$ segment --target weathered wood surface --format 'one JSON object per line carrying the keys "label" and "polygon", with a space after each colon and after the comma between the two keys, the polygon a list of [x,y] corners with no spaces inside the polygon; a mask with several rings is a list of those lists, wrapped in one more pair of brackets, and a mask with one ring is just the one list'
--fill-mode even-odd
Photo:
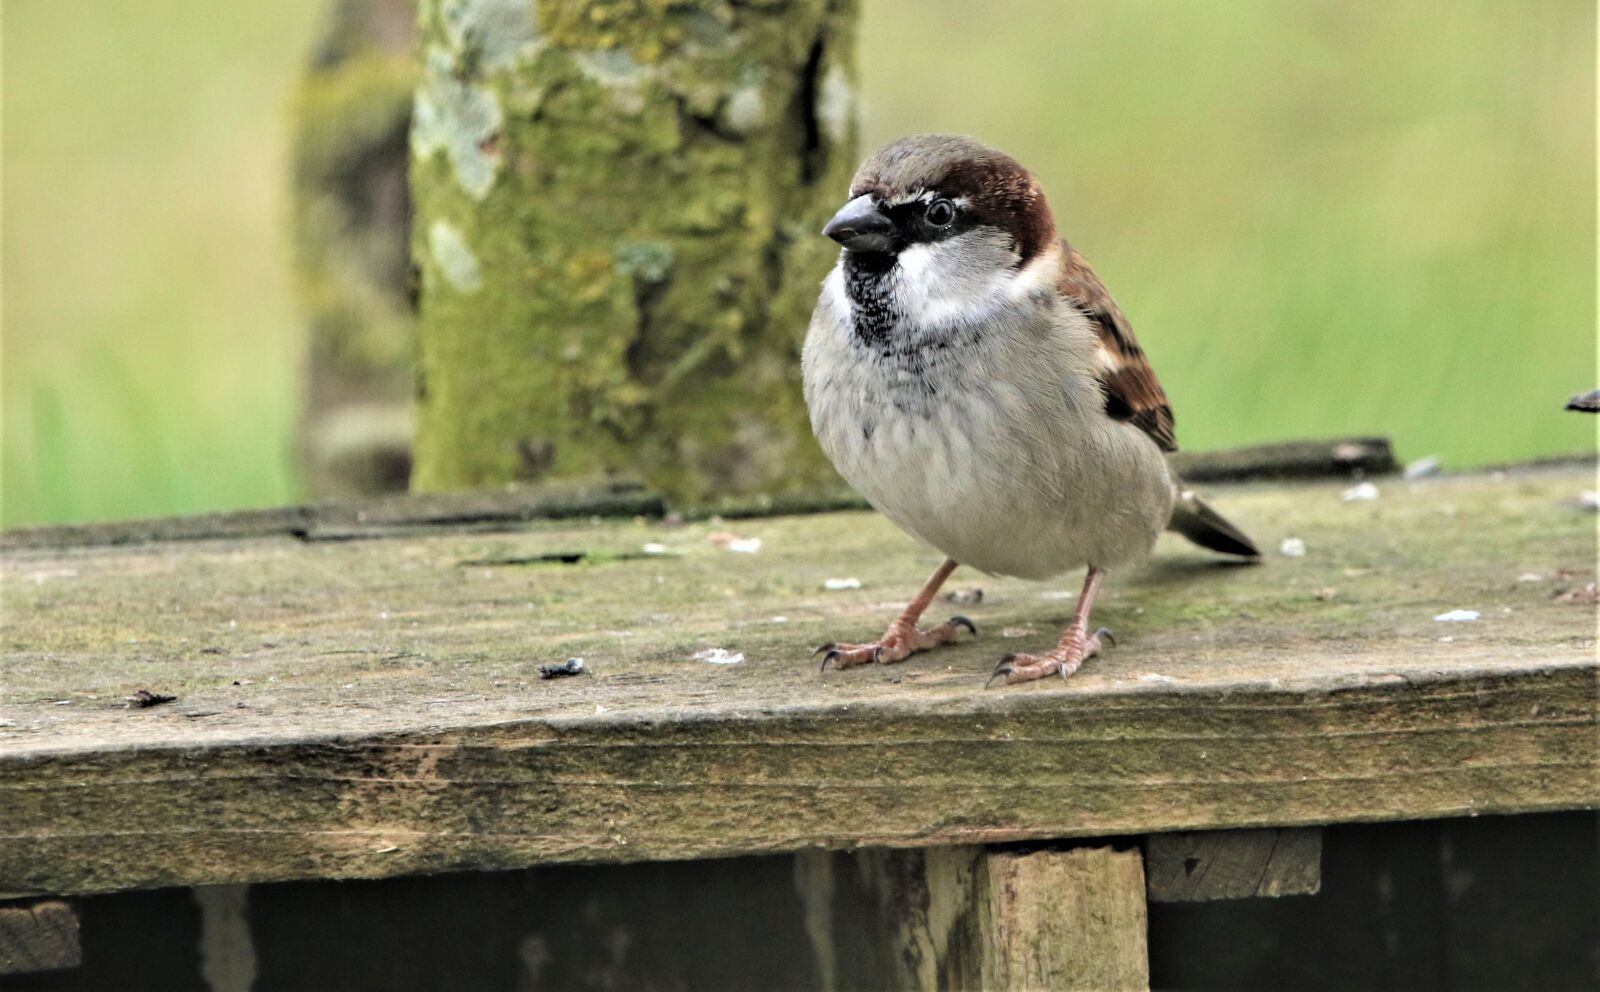
{"label": "weathered wood surface", "polygon": [[[0,532],[0,551],[278,536],[313,541],[394,536],[422,528],[488,530],[513,528],[536,520],[668,516],[666,499],[635,482],[592,483],[555,481],[460,492],[399,494],[357,501],[333,501],[175,517],[34,527]],[[1394,467],[1387,440],[1352,438],[1180,454],[1173,457],[1186,480],[1254,481],[1311,476],[1336,478]],[[671,508],[676,516],[697,521],[713,516],[737,519],[870,508],[863,498],[842,486],[799,493],[727,497]],[[1373,461],[1379,451],[1386,462]]]}
{"label": "weathered wood surface", "polygon": [[77,916],[69,905],[59,900],[45,900],[29,904],[0,906],[0,975],[34,972],[76,967],[81,963],[82,954]]}
{"label": "weathered wood surface", "polygon": [[[872,637],[937,560],[869,513],[670,525],[658,520],[534,523],[512,533],[433,532],[365,541],[311,542],[275,537],[86,548],[8,548],[4,560],[5,652],[0,690],[0,892],[65,894],[159,885],[374,876],[569,861],[665,859],[828,846],[914,846],[1576,808],[1600,805],[1594,607],[1557,598],[1595,566],[1595,518],[1575,508],[1593,470],[1570,466],[1518,473],[1383,483],[1377,501],[1342,502],[1344,484],[1214,489],[1208,494],[1267,549],[1298,536],[1307,555],[1232,567],[1167,538],[1150,564],[1109,584],[1095,616],[1120,634],[1118,646],[1064,682],[980,691],[996,656],[1049,644],[1070,613],[1076,576],[1045,585],[957,573],[953,588],[981,585],[980,638],[896,665],[818,674],[808,649],[825,639]],[[707,538],[724,529],[764,541],[755,554],[730,552]],[[586,675],[542,682],[539,665],[583,656]],[[139,688],[179,698],[141,710],[123,702]],[[711,647],[744,654],[736,665],[696,660]],[[1476,622],[1434,622],[1454,608],[1481,611]],[[861,589],[825,592],[824,579],[849,576]]]}
{"label": "weathered wood surface", "polygon": [[807,851],[795,858],[797,889],[805,908],[806,930],[816,957],[817,987],[824,990],[889,988],[906,990],[973,989],[1081,989],[1096,992],[1149,988],[1145,879],[1139,851],[1079,846],[1068,850],[1016,850],[967,845],[906,850],[865,850],[849,856]]}
{"label": "weathered wood surface", "polygon": [[1152,835],[1145,844],[1148,897],[1152,902],[1182,902],[1313,894],[1320,890],[1321,829],[1305,828],[1180,832]]}
{"label": "weathered wood surface", "polygon": [[1024,990],[1052,989],[1091,992],[1125,992],[1149,988],[1145,883],[1139,851],[1079,847],[1066,852],[990,853],[984,856],[982,952],[977,972],[957,987],[977,989]]}
{"label": "weathered wood surface", "polygon": [[1396,472],[1399,466],[1388,440],[1380,436],[1280,443],[1221,451],[1196,453],[1180,452],[1171,457],[1172,465],[1182,478],[1191,483],[1264,479],[1294,479],[1379,476]]}
{"label": "weathered wood surface", "polygon": [[488,530],[513,528],[536,520],[628,516],[663,516],[666,508],[660,496],[629,483],[587,484],[548,483],[536,486],[437,494],[403,494],[360,501],[316,503],[275,508],[241,510],[192,516],[26,528],[0,533],[0,551],[55,550],[102,545],[131,545],[164,542],[280,537],[311,541],[385,537],[429,528]]}

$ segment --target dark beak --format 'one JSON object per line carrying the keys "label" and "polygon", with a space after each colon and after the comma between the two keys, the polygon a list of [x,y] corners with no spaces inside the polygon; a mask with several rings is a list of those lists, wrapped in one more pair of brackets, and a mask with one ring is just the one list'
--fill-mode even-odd
{"label": "dark beak", "polygon": [[872,194],[863,194],[847,202],[821,232],[851,252],[874,253],[887,253],[893,248],[895,225],[879,208]]}

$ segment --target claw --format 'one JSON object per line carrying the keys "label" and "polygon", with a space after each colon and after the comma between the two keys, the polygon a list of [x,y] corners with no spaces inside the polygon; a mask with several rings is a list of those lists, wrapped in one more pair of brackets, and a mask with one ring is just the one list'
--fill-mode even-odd
{"label": "claw", "polygon": [[1009,675],[1012,671],[1012,662],[1016,656],[1015,654],[1009,654],[1000,659],[984,686],[985,689],[989,688],[995,679],[1005,675]]}
{"label": "claw", "polygon": [[1112,646],[1116,645],[1116,639],[1112,631],[1108,628],[1104,627],[1100,627],[1095,631],[1094,636]]}
{"label": "claw", "polygon": [[881,663],[881,654],[884,646],[880,643],[874,645],[872,655],[872,661],[875,663]]}
{"label": "claw", "polygon": [[819,672],[825,671],[829,662],[835,660],[840,657],[841,652],[830,647],[822,660]]}
{"label": "claw", "polygon": [[962,626],[969,630],[973,635],[977,635],[978,632],[974,622],[964,615],[957,615],[951,617],[947,622],[955,626]]}
{"label": "claw", "polygon": [[829,642],[820,646],[812,653],[811,657],[814,657],[825,652],[834,650],[837,646],[837,642]]}

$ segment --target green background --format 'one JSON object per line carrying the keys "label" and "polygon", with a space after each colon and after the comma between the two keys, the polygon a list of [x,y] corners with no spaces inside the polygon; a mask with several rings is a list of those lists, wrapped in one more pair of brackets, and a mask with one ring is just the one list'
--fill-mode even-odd
{"label": "green background", "polygon": [[[1180,442],[1190,450],[1308,436],[1390,434],[1405,458],[1439,453],[1450,468],[1593,449],[1596,421],[1560,411],[1567,395],[1596,386],[1595,8],[1588,0],[1427,2],[1097,0],[1093,2],[866,0],[862,50],[865,145],[922,129],[969,132],[1011,152],[1041,175],[1064,233],[1088,255],[1126,310],[1175,404]],[[286,176],[289,92],[324,9],[321,0],[218,4],[213,0],[6,0],[1,10],[0,379],[4,434],[0,517],[6,525],[171,513],[282,502],[298,496],[289,450],[303,340],[288,275]]]}

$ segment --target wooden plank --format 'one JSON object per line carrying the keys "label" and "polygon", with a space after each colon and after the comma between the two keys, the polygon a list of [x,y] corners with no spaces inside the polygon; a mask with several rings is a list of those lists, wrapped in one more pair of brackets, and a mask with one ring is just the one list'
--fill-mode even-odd
{"label": "wooden plank", "polygon": [[1380,437],[1359,437],[1283,443],[1195,454],[1180,452],[1171,457],[1172,466],[1181,478],[1191,483],[1229,482],[1269,479],[1355,478],[1391,474],[1399,468],[1388,439]]}
{"label": "wooden plank", "polygon": [[598,517],[662,516],[665,511],[661,497],[632,483],[590,484],[554,483],[457,493],[402,494],[360,501],[319,503],[279,508],[253,509],[192,516],[18,529],[0,533],[0,552],[201,540],[293,537],[308,540],[339,540],[412,534],[424,528],[500,529],[537,520]]}
{"label": "wooden plank", "polygon": [[82,961],[78,916],[69,905],[59,900],[46,900],[26,905],[0,906],[0,975],[25,973],[77,967]]}
{"label": "wooden plank", "polygon": [[[358,501],[334,501],[285,507],[253,509],[190,516],[27,528],[0,532],[0,551],[283,536],[315,541],[413,535],[421,528],[499,529],[536,520],[599,517],[663,517],[668,510],[662,497],[630,482],[601,483],[553,482],[465,492],[400,494]],[[1174,465],[1188,481],[1243,481],[1267,479],[1344,477],[1393,471],[1396,466],[1386,438],[1350,438],[1174,455]],[[825,491],[741,497],[673,509],[689,520],[716,516],[735,519],[867,509],[867,502],[846,488]]]}
{"label": "wooden plank", "polygon": [[1150,835],[1145,846],[1149,901],[1156,902],[1178,902],[1314,894],[1320,890],[1321,831],[1318,827],[1250,830],[1202,831]]}
{"label": "wooden plank", "polygon": [[[1342,502],[1342,484],[1208,492],[1267,548],[1298,536],[1308,554],[1252,567],[1227,566],[1170,539],[1149,566],[1109,583],[1095,616],[1122,637],[1069,681],[981,691],[997,654],[1048,645],[1071,612],[1071,576],[1052,586],[982,577],[981,637],[895,665],[817,674],[808,649],[833,637],[872,637],[937,559],[870,514],[847,513],[730,523],[538,522],[510,534],[428,533],[393,540],[309,543],[277,537],[6,553],[6,622],[0,686],[0,892],[64,894],[148,886],[363,877],[560,862],[687,858],[821,847],[942,845],[1590,807],[1600,803],[1593,610],[1561,602],[1552,593],[1595,560],[1593,518],[1570,507],[1590,475],[1571,468],[1382,485],[1378,501]],[[730,527],[764,542],[756,554],[732,553],[709,538]],[[581,655],[585,675],[543,682],[538,666]],[[130,710],[122,700],[139,688],[179,697],[165,706]],[[1458,608],[1480,610],[1480,621],[1440,624],[1433,616]],[[697,660],[710,647],[744,656],[736,665]],[[572,551],[578,564],[482,565],[463,562],[560,560]],[[834,576],[859,578],[860,590],[825,591]]]}

